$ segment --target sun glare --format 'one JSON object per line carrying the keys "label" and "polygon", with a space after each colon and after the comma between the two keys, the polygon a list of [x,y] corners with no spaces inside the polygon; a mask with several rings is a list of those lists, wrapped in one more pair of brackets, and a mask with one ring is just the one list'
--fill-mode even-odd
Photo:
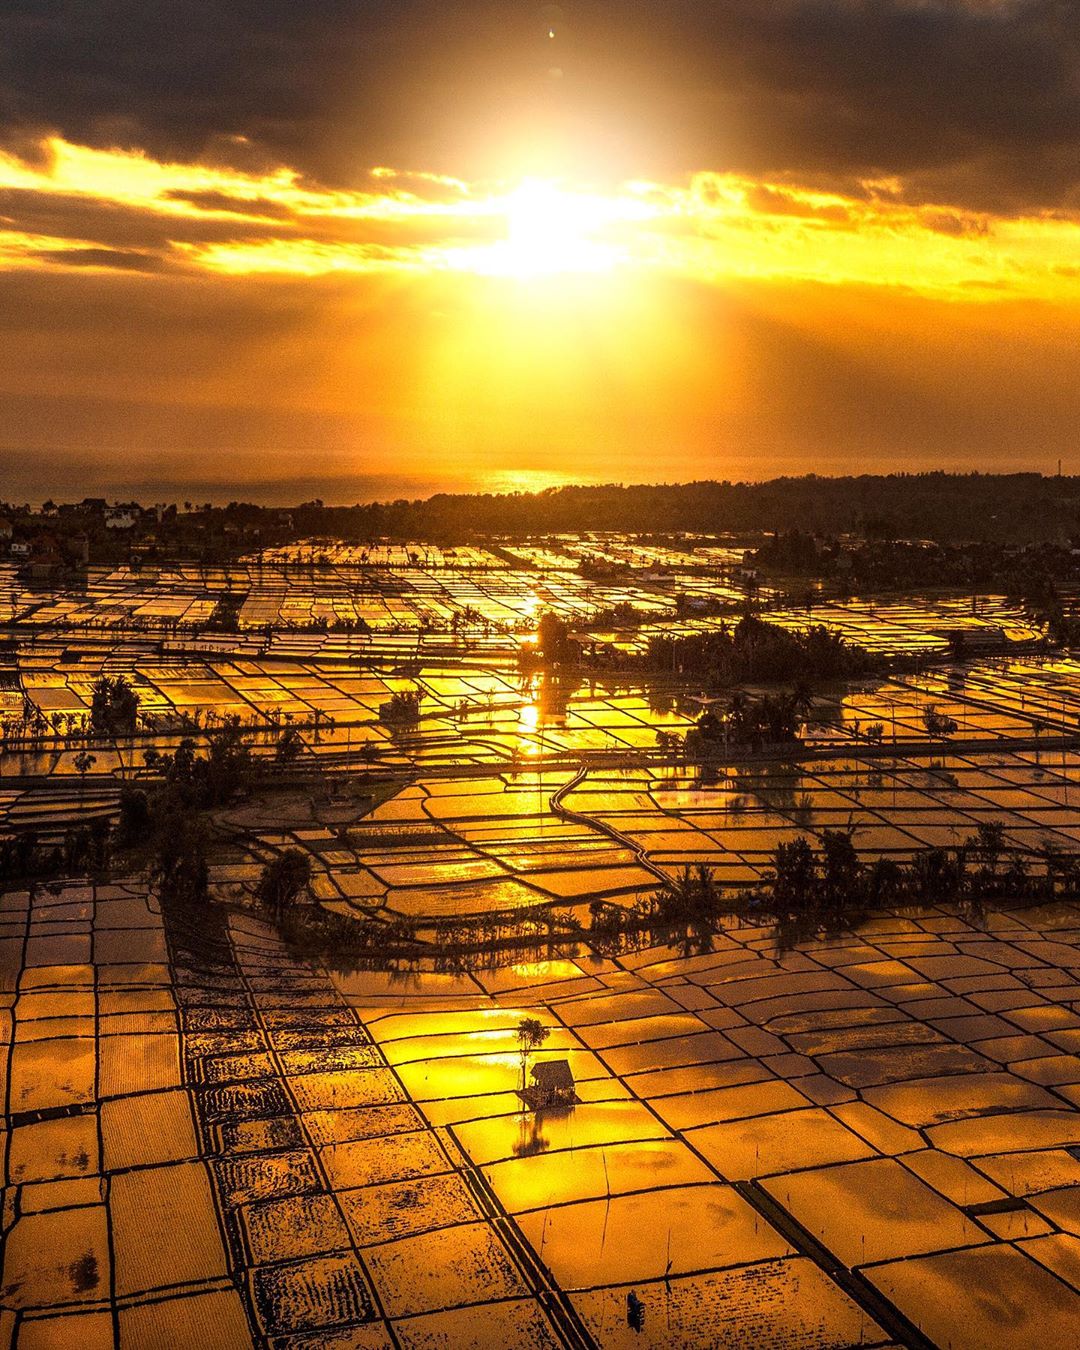
{"label": "sun glare", "polygon": [[620,250],[601,236],[614,217],[613,204],[600,197],[567,191],[548,180],[526,179],[497,204],[496,209],[505,221],[505,237],[477,252],[474,258],[475,271],[524,279],[571,273],[597,273],[611,270],[620,260]]}
{"label": "sun glare", "polygon": [[513,269],[521,275],[540,275],[558,272],[607,270],[615,261],[614,249],[590,236],[602,224],[601,213],[590,199],[564,192],[552,183],[527,179],[509,197],[507,205],[507,255]]}

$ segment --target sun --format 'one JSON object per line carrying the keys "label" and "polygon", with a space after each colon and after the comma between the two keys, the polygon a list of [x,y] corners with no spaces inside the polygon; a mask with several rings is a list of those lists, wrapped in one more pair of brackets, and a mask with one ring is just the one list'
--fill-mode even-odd
{"label": "sun", "polygon": [[505,220],[505,237],[487,250],[486,269],[492,273],[526,279],[570,273],[596,273],[610,270],[619,260],[618,250],[601,236],[604,228],[610,221],[610,211],[605,200],[587,194],[568,191],[547,180],[527,179],[506,195],[501,204],[501,213]]}
{"label": "sun", "polygon": [[641,260],[642,247],[661,208],[650,198],[646,184],[627,184],[620,193],[606,193],[591,188],[566,185],[555,180],[527,177],[513,184],[498,185],[478,206],[477,213],[491,230],[487,242],[440,249],[435,255],[439,266],[480,275],[522,281],[607,273],[633,267]]}
{"label": "sun", "polygon": [[590,236],[601,222],[596,219],[597,212],[590,208],[589,199],[563,191],[551,182],[527,179],[508,197],[506,212],[508,253],[520,275],[538,275],[571,271],[596,271],[610,265],[610,250]]}

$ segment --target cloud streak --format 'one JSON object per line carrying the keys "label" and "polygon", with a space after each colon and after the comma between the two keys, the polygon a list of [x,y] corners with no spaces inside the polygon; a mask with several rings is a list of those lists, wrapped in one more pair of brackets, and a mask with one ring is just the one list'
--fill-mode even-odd
{"label": "cloud streak", "polygon": [[[159,162],[144,152],[92,149],[51,137],[34,155],[0,154],[0,267],[50,267],[312,277],[330,274],[463,272],[491,276],[528,271],[528,258],[512,257],[515,232],[533,205],[517,183],[481,182],[377,167],[357,189],[321,187],[285,166],[254,174],[200,163]],[[1004,294],[1062,301],[1079,297],[1074,261],[1080,250],[1080,214],[1059,210],[997,216],[945,203],[912,205],[898,180],[865,180],[846,193],[783,181],[701,171],[674,185],[635,180],[605,192],[541,185],[553,198],[554,222],[540,221],[534,247],[543,253],[546,227],[569,224],[580,246],[576,254],[539,271],[590,270],[589,259],[603,258],[628,276],[659,273],[711,284],[734,278],[893,287],[969,300]]]}

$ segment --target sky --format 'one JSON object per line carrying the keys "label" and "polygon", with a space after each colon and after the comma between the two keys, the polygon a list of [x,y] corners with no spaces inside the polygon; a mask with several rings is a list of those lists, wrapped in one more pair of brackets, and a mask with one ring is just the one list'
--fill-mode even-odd
{"label": "sky", "polygon": [[6,0],[0,45],[0,499],[136,495],[144,499],[363,500],[459,489],[506,491],[577,481],[655,481],[929,469],[1080,470],[1080,7],[1070,0],[780,0],[431,3],[427,0]]}

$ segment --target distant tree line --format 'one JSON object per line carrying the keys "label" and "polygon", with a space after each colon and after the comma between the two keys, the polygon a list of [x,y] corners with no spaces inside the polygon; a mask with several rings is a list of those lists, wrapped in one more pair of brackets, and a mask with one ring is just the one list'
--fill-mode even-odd
{"label": "distant tree line", "polygon": [[[800,684],[788,692],[781,691],[754,698],[740,691],[732,697],[726,709],[716,710],[710,707],[700,715],[695,724],[686,734],[682,749],[689,759],[707,757],[723,748],[759,750],[765,747],[799,742],[801,729],[811,714],[814,701],[808,686]],[[678,751],[675,732],[657,732],[658,746],[669,751]]]}
{"label": "distant tree line", "polygon": [[106,816],[99,816],[81,825],[70,825],[57,835],[47,837],[37,830],[22,830],[0,837],[0,887],[17,882],[67,875],[103,876],[107,874],[113,857],[115,835]]}
{"label": "distant tree line", "polygon": [[[147,534],[147,556],[183,555],[219,563],[253,548],[320,536],[361,543],[383,538],[455,544],[487,534],[521,538],[539,534],[620,531],[654,539],[682,533],[704,534],[799,530],[826,535],[857,534],[868,539],[1025,542],[1069,540],[1080,536],[1080,479],[1033,474],[950,474],[937,472],[828,478],[811,475],[756,482],[702,481],[682,484],[570,486],[529,494],[439,494],[429,498],[331,507],[316,499],[283,510],[235,500],[223,506],[169,507],[130,532],[137,538]],[[90,533],[93,560],[125,557],[132,543],[104,528],[93,511],[43,517],[24,506],[0,502],[0,513],[12,520],[19,538],[45,528],[62,539],[66,533]]]}
{"label": "distant tree line", "polygon": [[638,662],[648,672],[690,675],[708,688],[721,688],[745,682],[773,682],[840,679],[863,675],[879,664],[869,652],[822,625],[811,625],[803,630],[790,630],[748,614],[734,625],[722,624],[714,630],[683,635],[658,634],[650,637],[645,653]]}
{"label": "distant tree line", "polygon": [[[1073,550],[1080,537],[1080,519],[1068,530],[1069,542],[1027,542],[1024,547],[1005,541],[949,543],[895,539],[856,539],[814,534],[799,528],[775,533],[747,557],[760,570],[778,578],[803,578],[832,583],[836,592],[845,595],[896,590],[909,591],[957,588],[976,594],[999,594],[1024,607],[1048,627],[1051,639],[1071,646],[1076,640],[1078,621],[1067,609],[1061,592],[1080,582],[1080,555]],[[812,588],[802,598],[809,612],[816,600]]]}
{"label": "distant tree line", "polygon": [[[23,830],[0,836],[0,884],[66,874],[106,875],[118,852],[132,850],[146,858],[152,879],[164,901],[194,903],[206,900],[209,872],[207,857],[210,835],[207,814],[252,789],[258,767],[239,717],[226,715],[199,748],[191,737],[185,737],[170,755],[151,748],[143,752],[146,763],[157,777],[148,787],[126,782],[121,789],[115,825],[104,812],[83,824],[73,824],[59,835]],[[296,729],[288,726],[280,734],[274,761],[279,765],[291,763],[299,753]],[[83,752],[75,761],[81,775],[91,767],[96,756]],[[113,705],[106,688],[101,699],[102,710]]]}
{"label": "distant tree line", "polygon": [[875,911],[906,905],[961,905],[979,913],[990,901],[1019,904],[1080,896],[1080,853],[1047,839],[1032,851],[1009,845],[1001,822],[986,822],[955,848],[930,847],[918,850],[905,860],[882,856],[866,859],[859,855],[852,830],[823,829],[816,843],[803,835],[776,845],[769,874],[758,885],[726,886],[707,863],[686,867],[653,893],[626,907],[601,900],[590,905],[590,934],[602,950],[615,950],[634,938],[675,943],[687,950],[706,950],[724,922],[735,915],[773,920],[781,946],[821,933],[847,930]]}
{"label": "distant tree line", "polygon": [[609,485],[557,488],[534,494],[439,494],[430,498],[336,507],[313,501],[289,509],[287,525],[278,511],[237,502],[208,513],[203,523],[211,529],[217,516],[237,530],[259,528],[266,538],[325,536],[360,542],[383,538],[457,543],[486,533],[515,537],[562,532],[619,531],[655,538],[683,532],[701,534],[802,530],[825,534],[856,533],[870,538],[1011,541],[1053,540],[1080,535],[1080,480],[1026,473],[1009,475],[924,473],[825,478],[812,475],[754,483],[709,481],[669,485]]}

